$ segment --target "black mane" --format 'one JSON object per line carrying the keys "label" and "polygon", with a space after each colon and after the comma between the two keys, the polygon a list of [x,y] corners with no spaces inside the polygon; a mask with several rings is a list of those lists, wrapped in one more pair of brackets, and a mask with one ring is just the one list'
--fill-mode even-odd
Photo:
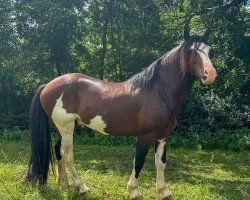
{"label": "black mane", "polygon": [[138,89],[138,88],[142,89],[146,89],[147,90],[151,89],[155,80],[159,73],[159,66],[162,60],[163,59],[158,59],[158,60],[154,62],[148,67],[144,69],[144,70],[137,74],[132,77],[131,77],[130,81],[131,85],[131,89],[132,91]]}
{"label": "black mane", "polygon": [[[159,76],[159,67],[162,61],[163,65],[179,66],[184,75],[186,73],[186,69],[188,65],[189,61],[189,50],[191,46],[195,43],[203,43],[210,46],[209,42],[207,41],[206,37],[197,35],[193,36],[192,35],[189,39],[170,51],[165,54],[160,58],[154,62],[148,67],[144,69],[144,70],[130,78],[131,90],[133,91],[137,89],[144,89],[148,90],[151,89],[155,81]],[[194,47],[197,48],[197,46]]]}

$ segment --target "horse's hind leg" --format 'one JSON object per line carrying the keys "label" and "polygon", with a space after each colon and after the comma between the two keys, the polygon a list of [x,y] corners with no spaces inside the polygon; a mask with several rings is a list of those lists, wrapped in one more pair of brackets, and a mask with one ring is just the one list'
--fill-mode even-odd
{"label": "horse's hind leg", "polygon": [[62,107],[62,102],[60,98],[59,98],[52,113],[52,117],[53,121],[59,132],[61,136],[61,141],[60,154],[62,158],[59,163],[59,173],[62,171],[66,173],[64,169],[64,160],[71,173],[73,181],[74,186],[78,188],[81,195],[82,194],[88,192],[89,189],[84,185],[82,181],[77,172],[73,162],[73,136],[75,124],[76,117],[75,114],[69,113],[66,112]]}
{"label": "horse's hind leg", "polygon": [[55,145],[55,150],[56,158],[58,162],[58,167],[57,182],[58,184],[62,184],[67,187],[68,187],[68,179],[65,167],[65,163],[64,160],[61,155],[61,138]]}
{"label": "horse's hind leg", "polygon": [[[82,194],[86,193],[90,190],[89,189],[85,184],[84,186],[83,182],[78,174],[73,162],[73,131],[70,133],[62,134],[61,132],[62,139],[61,154],[65,161],[68,168],[71,173],[74,186],[78,188],[79,189],[79,193]],[[74,122],[71,123],[73,123],[72,126],[74,126]]]}

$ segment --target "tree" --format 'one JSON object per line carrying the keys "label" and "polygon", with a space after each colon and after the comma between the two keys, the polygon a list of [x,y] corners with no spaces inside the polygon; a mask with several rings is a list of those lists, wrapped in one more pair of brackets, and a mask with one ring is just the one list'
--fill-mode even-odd
{"label": "tree", "polygon": [[79,14],[85,5],[85,1],[81,0],[66,1],[52,1],[48,0],[44,1],[39,0],[35,1],[19,0],[16,5],[17,11],[17,26],[19,35],[26,43],[25,48],[32,48],[36,56],[35,60],[40,60],[41,64],[48,63],[44,67],[40,67],[48,73],[53,74],[52,77],[61,75],[70,72],[76,71],[75,63],[71,55],[71,46],[76,42],[83,30],[81,30],[82,26],[79,26],[78,22]]}
{"label": "tree", "polygon": [[[92,76],[111,81],[123,81],[150,65],[156,59],[179,44],[183,39],[183,30],[188,21],[192,34],[203,34],[208,27],[211,32],[210,42],[215,50],[215,55],[213,62],[218,72],[218,77],[215,83],[208,88],[196,83],[194,92],[183,107],[182,118],[192,123],[197,121],[197,115],[205,123],[201,125],[210,128],[212,123],[220,127],[229,127],[246,126],[249,109],[249,92],[250,38],[249,25],[250,13],[244,7],[246,0],[234,0],[230,1],[216,0],[178,0],[174,1],[158,0],[149,1],[143,0],[138,1],[110,0],[74,0],[70,1],[34,0],[0,0],[0,101],[1,114],[17,114],[28,113],[30,100],[38,85],[48,82],[57,76],[71,72],[80,72]],[[219,126],[215,121],[223,121]],[[22,106],[16,104],[22,100]],[[211,105],[218,105],[212,109]]]}

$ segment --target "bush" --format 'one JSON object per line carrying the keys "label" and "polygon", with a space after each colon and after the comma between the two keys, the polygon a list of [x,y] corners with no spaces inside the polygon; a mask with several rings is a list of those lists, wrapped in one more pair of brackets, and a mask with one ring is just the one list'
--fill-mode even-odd
{"label": "bush", "polygon": [[196,126],[192,126],[185,132],[187,133],[180,133],[179,131],[183,129],[178,129],[170,138],[170,146],[173,147],[194,148],[213,149],[218,149],[237,150],[241,150],[250,149],[250,129],[246,128],[241,128],[233,130],[221,129],[217,130],[216,132],[212,132],[209,130],[207,130],[203,132],[199,131],[202,130]]}
{"label": "bush", "polygon": [[[208,149],[214,149],[237,150],[243,150],[250,149],[250,129],[246,128],[241,128],[233,130],[223,129],[219,129],[214,132],[202,128],[197,125],[193,125],[184,132],[183,133],[183,128],[180,128],[175,131],[170,138],[169,145],[170,147],[179,148],[189,148],[193,149],[197,148]],[[106,136],[98,133],[94,133],[94,135],[90,135],[88,131],[82,130],[74,135],[74,142],[78,144],[91,144],[95,145],[97,144],[101,145],[114,146],[122,145],[127,146],[135,146],[136,142],[136,137],[128,137]],[[11,130],[5,129],[0,133],[0,138],[13,141],[24,140],[29,141],[29,130],[21,130],[16,128]],[[52,138],[54,142],[58,138],[56,133],[52,133]]]}
{"label": "bush", "polygon": [[84,130],[75,136],[75,141],[80,144],[91,144],[110,145],[115,146],[120,145],[124,145],[135,146],[136,142],[136,137],[125,137],[109,136],[101,135],[103,134],[92,132],[95,134],[91,136],[86,132],[88,131]]}
{"label": "bush", "polygon": [[12,141],[25,140],[29,140],[29,131],[25,130],[20,130],[19,128],[15,128],[13,129],[5,129],[1,132],[0,133],[0,137],[4,139]]}

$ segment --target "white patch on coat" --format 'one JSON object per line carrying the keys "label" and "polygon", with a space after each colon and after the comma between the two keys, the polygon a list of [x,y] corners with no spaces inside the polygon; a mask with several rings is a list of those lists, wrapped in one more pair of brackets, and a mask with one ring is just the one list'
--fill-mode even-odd
{"label": "white patch on coat", "polygon": [[68,113],[66,109],[64,108],[63,107],[63,100],[62,102],[63,93],[56,101],[56,103],[52,112],[51,118],[62,136],[64,136],[62,134],[73,134],[75,124],[75,120],[76,120],[82,124],[105,135],[109,135],[109,134],[105,132],[106,124],[102,118],[103,117],[98,115],[91,119],[89,124],[86,124],[82,122],[78,114],[74,113]]}
{"label": "white patch on coat", "polygon": [[[198,50],[195,51],[200,55],[200,57],[202,60],[203,66],[208,65],[212,65],[211,61],[209,57],[209,52],[211,48],[210,46],[203,43],[201,43],[200,45],[199,43]],[[194,49],[196,48],[193,46],[197,44],[193,44],[190,48],[190,49]]]}
{"label": "white patch on coat", "polygon": [[195,44],[194,42],[190,48],[190,50],[195,50]]}
{"label": "white patch on coat", "polygon": [[92,119],[91,119],[89,124],[87,125],[85,125],[92,129],[97,131],[105,135],[109,135],[110,134],[106,133],[104,129],[106,128],[106,124],[102,118],[103,117],[98,115],[96,116]]}
{"label": "white patch on coat", "polygon": [[73,113],[67,113],[66,109],[64,108],[63,107],[63,100],[62,102],[63,92],[62,94],[56,101],[56,103],[54,107],[52,112],[51,117],[54,123],[61,134],[73,134],[74,128],[75,123],[74,125],[75,120],[78,116],[77,114]]}

